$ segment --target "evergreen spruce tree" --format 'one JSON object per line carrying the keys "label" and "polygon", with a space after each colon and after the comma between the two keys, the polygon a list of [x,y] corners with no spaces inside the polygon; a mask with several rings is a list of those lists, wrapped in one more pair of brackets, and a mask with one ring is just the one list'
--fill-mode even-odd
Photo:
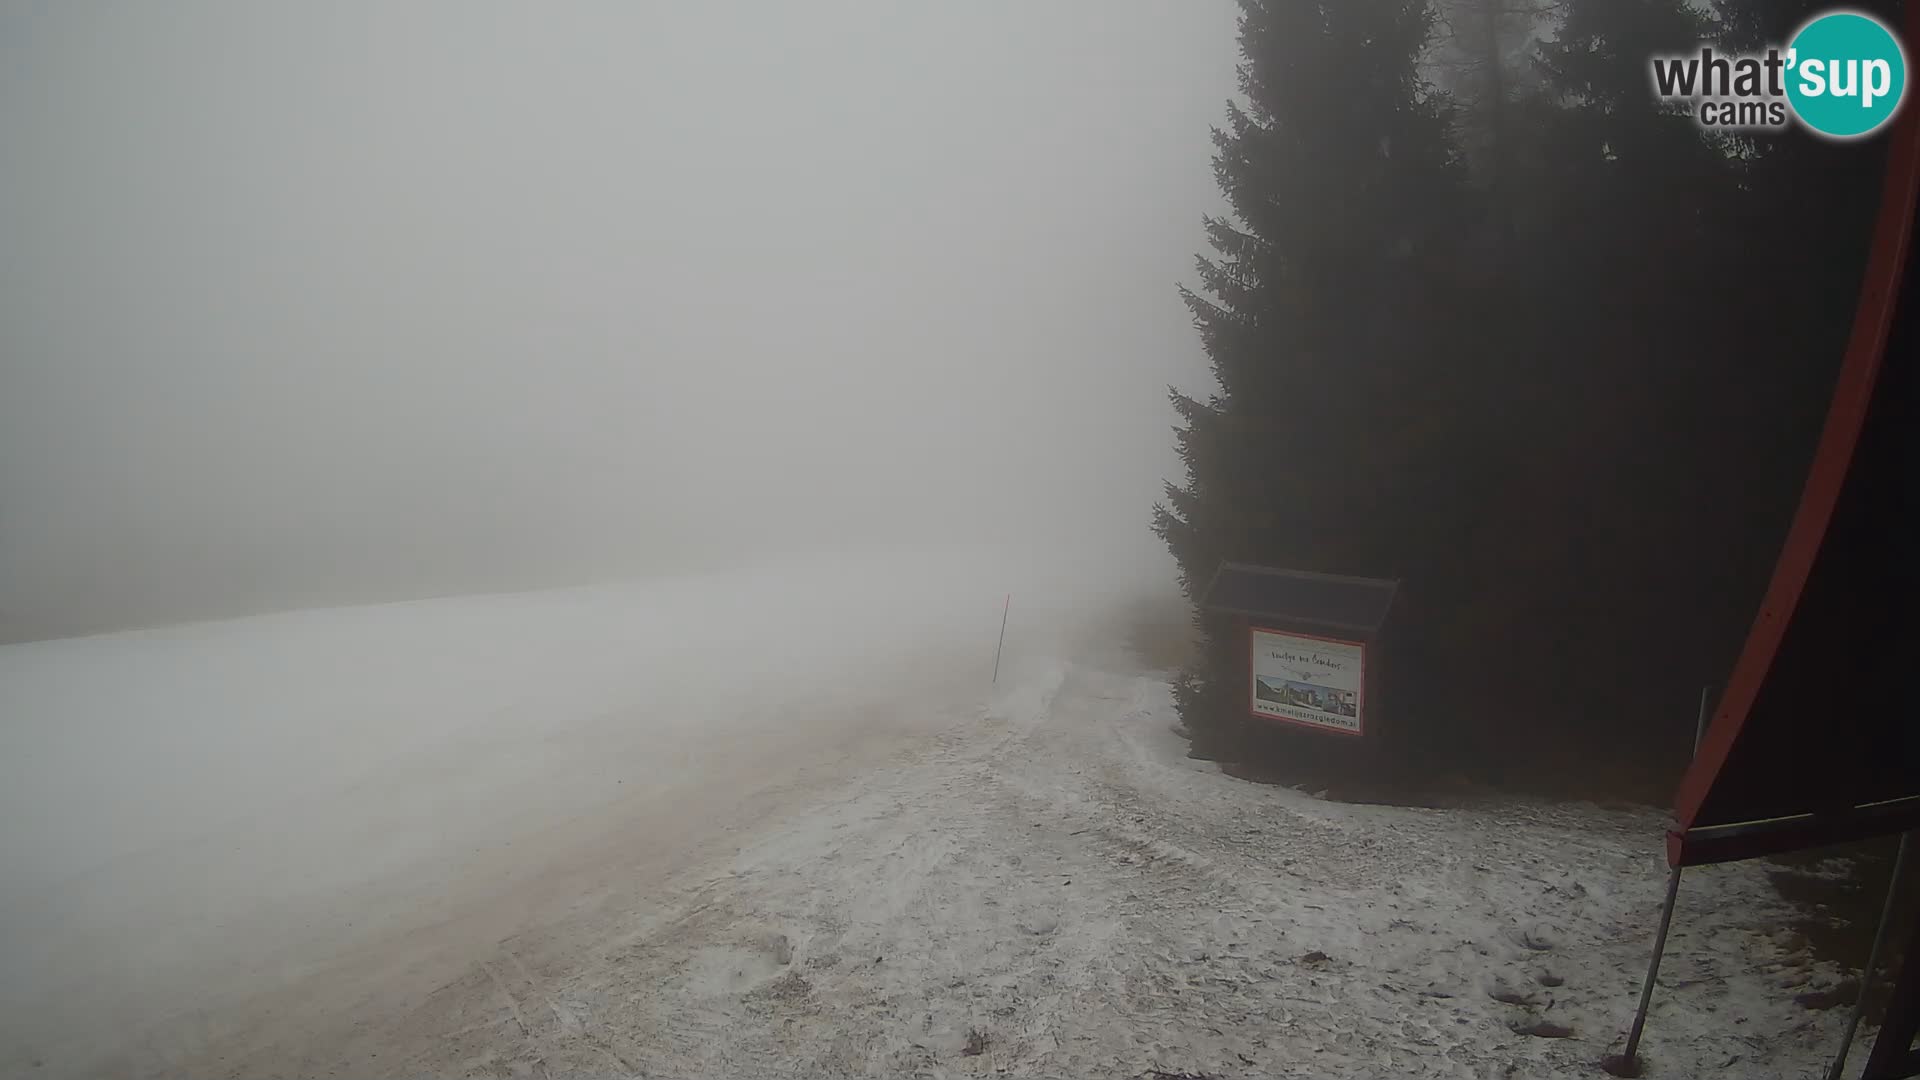
{"label": "evergreen spruce tree", "polygon": [[1509,160],[1520,138],[1514,129],[1525,123],[1524,104],[1540,90],[1539,68],[1533,63],[1539,41],[1553,27],[1552,0],[1441,0],[1430,61],[1435,83],[1452,97],[1456,113],[1455,137],[1480,187],[1489,190],[1497,206],[1513,172]]}
{"label": "evergreen spruce tree", "polygon": [[1735,141],[1701,128],[1685,104],[1657,100],[1648,80],[1650,56],[1692,50],[1719,32],[1708,14],[1687,0],[1571,0],[1555,38],[1540,50],[1553,116],[1546,137],[1544,184],[1557,198],[1540,231],[1563,256],[1541,266],[1540,283],[1567,328],[1541,378],[1543,486],[1565,535],[1540,573],[1539,595],[1553,606],[1569,648],[1537,657],[1573,713],[1563,719],[1590,746],[1610,739],[1666,770],[1683,764],[1691,735],[1688,719],[1698,687],[1724,676],[1744,625],[1730,614],[1743,579],[1729,558],[1747,538],[1743,520],[1754,462],[1742,460],[1765,427],[1733,426],[1725,405],[1743,394],[1740,321],[1752,317],[1751,251],[1745,248],[1743,154]]}
{"label": "evergreen spruce tree", "polygon": [[1534,512],[1554,527],[1525,554],[1533,625],[1553,628],[1519,650],[1520,666],[1534,674],[1530,705],[1541,711],[1515,723],[1544,723],[1574,752],[1591,753],[1628,746],[1639,762],[1685,743],[1694,694],[1719,673],[1695,652],[1700,615],[1697,510],[1687,499],[1700,459],[1694,404],[1700,356],[1723,325],[1718,315],[1720,208],[1735,179],[1727,156],[1681,108],[1654,97],[1648,72],[1650,55],[1683,52],[1703,41],[1708,24],[1685,0],[1570,0],[1554,38],[1539,50],[1547,106],[1538,181],[1552,196],[1536,223],[1538,238],[1558,254],[1536,266],[1537,296],[1557,328],[1533,373]]}
{"label": "evergreen spruce tree", "polygon": [[[1233,213],[1204,223],[1212,255],[1198,259],[1200,291],[1184,291],[1219,387],[1206,401],[1174,392],[1186,483],[1169,486],[1154,525],[1175,556],[1190,595],[1203,588],[1220,560],[1244,560],[1312,570],[1429,579],[1458,539],[1472,497],[1455,464],[1464,443],[1454,436],[1464,394],[1433,328],[1455,304],[1449,289],[1462,186],[1449,138],[1450,113],[1418,76],[1431,25],[1425,0],[1242,0],[1240,87],[1245,103],[1229,105],[1226,126],[1215,131],[1215,173]],[[1199,752],[1221,757],[1241,753],[1254,731],[1241,720],[1231,639],[1210,624],[1203,658],[1176,687],[1183,717]]]}
{"label": "evergreen spruce tree", "polygon": [[[1487,74],[1486,54],[1503,52],[1501,24],[1484,16],[1515,10],[1514,0],[1446,0],[1453,37],[1436,44],[1436,62],[1469,107],[1494,84],[1523,88],[1502,106],[1499,128],[1462,122],[1463,147],[1483,161],[1477,221],[1482,337],[1507,358],[1486,376],[1506,402],[1519,455],[1506,455],[1508,490],[1470,549],[1487,572],[1457,632],[1488,643],[1505,637],[1517,680],[1507,688],[1520,708],[1495,714],[1490,753],[1520,736],[1496,729],[1505,720],[1586,751],[1612,744],[1668,772],[1685,762],[1692,695],[1727,671],[1738,649],[1798,492],[1845,332],[1880,160],[1869,143],[1839,148],[1796,132],[1730,136],[1702,130],[1684,105],[1658,101],[1649,88],[1648,58],[1713,42],[1734,51],[1776,44],[1822,6],[1812,0],[1730,0],[1715,12],[1684,0],[1569,0],[1535,49],[1536,72]],[[1767,265],[1822,266],[1817,275],[1763,273]]]}
{"label": "evergreen spruce tree", "polygon": [[[1820,6],[1811,0],[1729,0],[1716,12],[1689,0],[1440,0],[1439,35],[1424,4],[1400,0],[1315,3],[1245,0],[1241,28],[1243,96],[1216,137],[1216,172],[1233,214],[1205,224],[1212,255],[1199,261],[1201,289],[1186,294],[1219,386],[1206,400],[1174,394],[1186,483],[1170,487],[1154,519],[1193,593],[1224,558],[1406,579],[1415,641],[1399,673],[1419,691],[1418,728],[1484,760],[1527,761],[1543,745],[1584,753],[1617,748],[1656,784],[1685,762],[1693,694],[1731,664],[1795,500],[1847,329],[1884,149],[1874,141],[1840,147],[1797,133],[1720,136],[1651,92],[1648,57],[1712,42],[1742,50],[1779,42]],[[1182,714],[1201,754],[1243,757],[1270,730],[1244,720],[1234,639],[1209,625],[1206,654],[1177,685]],[[1821,266],[1815,281],[1764,267]],[[1478,708],[1497,673],[1500,707]],[[1422,84],[1426,70],[1457,104]]]}

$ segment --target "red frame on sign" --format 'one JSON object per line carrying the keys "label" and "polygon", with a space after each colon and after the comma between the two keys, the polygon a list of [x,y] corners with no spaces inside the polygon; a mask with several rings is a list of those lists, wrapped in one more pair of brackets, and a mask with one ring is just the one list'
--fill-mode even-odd
{"label": "red frame on sign", "polygon": [[[1365,737],[1366,731],[1366,685],[1367,643],[1265,626],[1257,626],[1248,622],[1246,626],[1247,658],[1248,663],[1245,684],[1248,714],[1261,721],[1282,723],[1331,736],[1345,738]],[[1319,725],[1287,717],[1270,715],[1256,711],[1255,674],[1253,650],[1253,635],[1258,632],[1324,642],[1353,647],[1359,651],[1360,668],[1356,693],[1356,728],[1352,731]]]}

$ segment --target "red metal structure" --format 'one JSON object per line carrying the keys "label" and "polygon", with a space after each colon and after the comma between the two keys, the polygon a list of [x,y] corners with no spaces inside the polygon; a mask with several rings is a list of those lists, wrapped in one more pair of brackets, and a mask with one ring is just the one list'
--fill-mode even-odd
{"label": "red metal structure", "polygon": [[[1920,114],[1909,102],[1892,133],[1883,196],[1850,341],[1801,502],[1749,637],[1676,798],[1675,823],[1667,844],[1670,865],[1694,865],[1754,857],[1920,827],[1920,766],[1906,674],[1915,664],[1911,585],[1920,548],[1906,531],[1915,482],[1916,360],[1920,360],[1911,296],[1916,275],[1907,274],[1920,158]],[[1909,5],[1909,39],[1920,39],[1920,5]]]}
{"label": "red metal structure", "polygon": [[[1617,1075],[1638,1075],[1637,1050],[1683,867],[1771,855],[1883,835],[1907,833],[1893,874],[1895,891],[1920,814],[1920,696],[1913,693],[1920,670],[1920,539],[1911,530],[1920,519],[1920,270],[1914,269],[1916,195],[1920,195],[1920,110],[1909,100],[1891,132],[1881,203],[1849,341],[1824,427],[1790,531],[1746,643],[1677,793],[1666,849],[1671,875],[1653,957],[1625,1053],[1604,1063]],[[1920,1075],[1920,934],[1914,936],[1862,1080],[1893,1080]],[[1868,966],[1870,975],[1896,907],[1892,889]],[[1920,2],[1906,4],[1906,41],[1920,41]],[[1847,1060],[1844,1042],[1828,1076],[1837,1080]],[[1846,1037],[1849,1042],[1862,1014],[1857,1003]]]}

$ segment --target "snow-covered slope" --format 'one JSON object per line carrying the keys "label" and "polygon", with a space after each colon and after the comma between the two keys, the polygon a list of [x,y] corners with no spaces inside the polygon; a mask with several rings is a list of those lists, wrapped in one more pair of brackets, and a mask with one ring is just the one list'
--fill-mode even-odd
{"label": "snow-covered slope", "polygon": [[[1112,568],[1026,565],[996,552],[901,553],[798,563],[682,580],[325,611],[0,649],[0,1073],[25,1075],[1062,1076],[1536,1077],[1586,1070],[1619,1041],[1661,895],[1660,814],[1519,802],[1457,811],[1343,805],[1233,779],[1182,755],[1165,686],[1118,651]],[[1756,865],[1690,875],[1646,1046],[1657,1077],[1810,1075],[1831,1045],[1839,1017],[1797,1009],[1786,987],[1834,977],[1771,932],[1788,914]],[[987,685],[1005,592],[1016,594],[999,686]]]}
{"label": "snow-covered slope", "polygon": [[449,956],[573,900],[594,868],[686,856],[703,836],[768,812],[773,796],[815,774],[838,776],[898,739],[922,733],[986,691],[1005,593],[1019,593],[1008,646],[1042,648],[1076,589],[1071,578],[1000,551],[905,551],[821,558],[676,580],[325,610],[0,648],[0,1061],[72,1061],[131,1032],[158,1054],[181,1027],[218,1026],[254,993],[286,985],[367,945],[439,927]]}

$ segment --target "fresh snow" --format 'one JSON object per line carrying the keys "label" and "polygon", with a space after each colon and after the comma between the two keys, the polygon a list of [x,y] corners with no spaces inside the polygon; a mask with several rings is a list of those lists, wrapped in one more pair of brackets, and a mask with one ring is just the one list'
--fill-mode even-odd
{"label": "fresh snow", "polygon": [[[1450,810],[1347,805],[1233,779],[1183,754],[1165,681],[1126,657],[1112,607],[1085,601],[1102,577],[970,553],[892,553],[648,583],[313,612],[0,649],[0,1071],[8,1075],[348,1075],[750,1077],[914,1076],[1535,1077],[1587,1071],[1621,1043],[1664,891],[1660,812],[1513,801]],[[1812,1076],[1832,1052],[1844,1016],[1802,1010],[1791,996],[1840,974],[1793,947],[1763,864],[1689,872],[1643,1049],[1653,1077]],[[987,684],[1004,593],[1016,596],[999,685]],[[1563,1039],[1519,1033],[1538,1020],[1571,1030]]]}

